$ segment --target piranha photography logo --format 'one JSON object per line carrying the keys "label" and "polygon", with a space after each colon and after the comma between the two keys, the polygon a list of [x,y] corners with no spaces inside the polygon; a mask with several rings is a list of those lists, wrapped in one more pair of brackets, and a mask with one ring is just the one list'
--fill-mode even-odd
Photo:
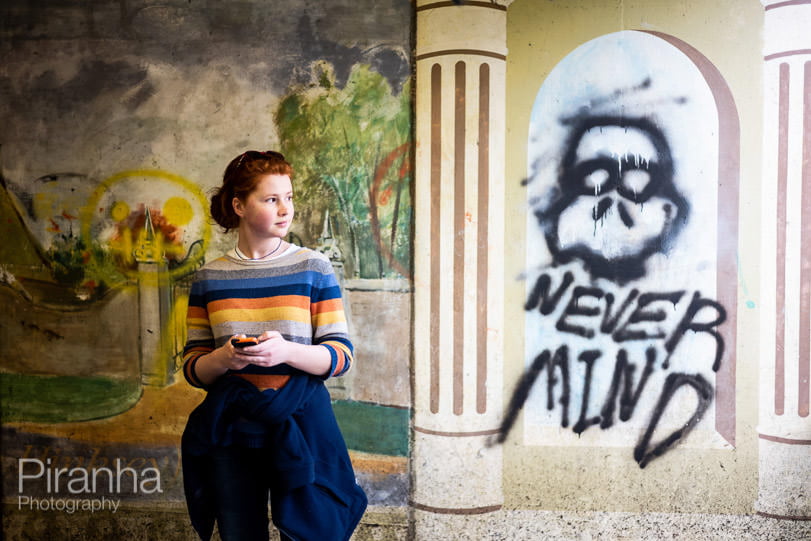
{"label": "piranha photography logo", "polygon": [[154,467],[148,467],[137,470],[120,459],[116,459],[111,467],[58,467],[52,464],[50,457],[43,461],[37,458],[18,458],[18,509],[37,511],[74,513],[78,511],[95,512],[109,511],[116,512],[121,504],[121,495],[162,493],[160,471]]}

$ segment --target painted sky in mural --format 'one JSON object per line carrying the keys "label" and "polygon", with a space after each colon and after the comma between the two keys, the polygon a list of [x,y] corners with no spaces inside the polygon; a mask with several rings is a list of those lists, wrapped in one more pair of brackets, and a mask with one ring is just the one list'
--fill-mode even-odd
{"label": "painted sky in mural", "polygon": [[531,444],[584,444],[633,447],[640,466],[651,459],[656,446],[681,427],[695,428],[683,444],[710,446],[724,445],[707,419],[714,417],[713,387],[724,342],[715,333],[725,318],[725,309],[716,302],[716,234],[718,118],[711,93],[700,73],[685,55],[659,38],[640,32],[618,32],[584,43],[560,62],[540,87],[532,112],[528,146],[528,221],[525,385],[534,381],[525,405],[525,441]]}

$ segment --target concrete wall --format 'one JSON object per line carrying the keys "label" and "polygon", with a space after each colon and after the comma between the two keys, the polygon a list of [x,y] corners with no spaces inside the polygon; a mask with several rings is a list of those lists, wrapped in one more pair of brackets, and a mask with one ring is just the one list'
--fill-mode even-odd
{"label": "concrete wall", "polygon": [[[810,3],[802,1],[477,1],[289,2],[5,2],[0,10],[1,170],[0,289],[12,308],[0,316],[3,421],[4,535],[12,539],[188,539],[177,444],[186,418],[202,395],[175,378],[189,272],[233,243],[206,220],[205,197],[228,160],[246,148],[281,148],[297,166],[301,210],[294,239],[332,254],[342,279],[359,360],[353,375],[329,384],[359,477],[372,502],[356,539],[580,539],[584,538],[811,539],[809,387],[811,150]],[[68,513],[20,505],[19,495],[42,500],[49,495],[41,482],[18,486],[21,457],[66,467],[108,465],[118,457],[133,467],[158,469],[162,490],[120,494],[118,511]],[[104,362],[110,344],[92,341],[138,329]],[[37,337],[36,355],[24,357],[14,343],[25,334]]]}
{"label": "concrete wall", "polygon": [[[417,76],[416,237],[415,331],[429,340],[415,349],[414,498],[416,537],[457,538],[457,531],[484,538],[672,537],[761,539],[808,536],[808,464],[808,293],[802,287],[806,257],[800,223],[809,220],[800,193],[810,193],[803,166],[809,128],[799,120],[808,104],[808,42],[799,28],[810,19],[805,2],[535,2],[527,0],[454,5],[426,0],[417,4]],[[473,340],[481,299],[504,298],[502,318],[486,309],[488,344],[504,343],[498,355]],[[482,241],[503,218],[503,236]],[[453,19],[460,22],[455,33],[440,33]],[[488,166],[503,153],[503,168]],[[485,408],[472,399],[487,396]],[[471,251],[461,258],[457,246]]]}
{"label": "concrete wall", "polygon": [[[567,346],[571,388],[567,427],[561,424],[562,407],[546,410],[546,373],[542,373],[505,450],[506,504],[561,509],[664,512],[749,513],[757,497],[757,400],[757,343],[747,343],[758,332],[753,301],[759,280],[756,260],[761,131],[760,76],[762,7],[755,3],[715,3],[711,6],[661,3],[615,4],[584,2],[554,9],[549,4],[518,1],[508,10],[508,117],[512,126],[507,173],[510,242],[508,319],[524,320],[523,331],[506,340],[505,380],[515,383],[541,353]],[[600,155],[614,161],[626,180],[636,171],[647,177],[650,163],[662,166],[638,185],[616,192],[607,180],[605,186],[569,187],[582,181],[578,167],[601,168]],[[631,385],[641,393],[626,414],[620,417],[620,385],[612,384],[618,360],[623,357],[636,366]],[[553,293],[568,275],[572,280],[558,304],[529,299],[546,278]],[[702,419],[682,439],[652,455],[653,448],[687,423],[698,410]],[[680,330],[690,303],[701,304],[701,314],[686,316],[718,334]],[[627,298],[631,304],[616,326],[604,324]],[[667,378],[687,378],[669,402]],[[637,317],[634,323],[623,323],[637,308],[663,317]],[[641,384],[649,352],[654,356],[649,377]],[[615,400],[614,413],[600,409]],[[597,356],[587,363],[582,352]],[[594,207],[605,214],[589,216]],[[654,414],[667,414],[657,423]]]}
{"label": "concrete wall", "polygon": [[[0,378],[2,382],[4,534],[6,538],[188,538],[192,532],[185,517],[178,446],[186,417],[203,395],[187,385],[178,371],[184,340],[184,315],[190,276],[198,266],[233,246],[235,235],[226,235],[209,221],[207,196],[231,158],[248,149],[281,150],[296,167],[297,216],[290,240],[329,253],[340,276],[357,348],[355,372],[329,384],[338,417],[373,509],[394,509],[390,523],[403,524],[409,484],[407,470],[410,400],[410,195],[412,6],[407,2],[156,2],[148,0],[132,2],[4,2],[0,10],[0,224],[0,296],[7,307],[0,316]],[[49,488],[35,478],[19,487],[21,459],[66,468],[112,467],[117,458],[137,469],[156,468],[161,490],[82,493],[82,500],[116,499],[121,507],[95,513],[41,508]]]}

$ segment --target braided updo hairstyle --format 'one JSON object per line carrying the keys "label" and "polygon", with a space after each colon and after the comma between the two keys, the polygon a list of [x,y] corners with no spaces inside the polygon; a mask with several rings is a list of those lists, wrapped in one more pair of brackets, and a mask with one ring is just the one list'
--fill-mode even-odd
{"label": "braided updo hairstyle", "polygon": [[286,175],[292,178],[293,174],[292,166],[287,162],[281,153],[273,151],[257,151],[251,150],[243,153],[232,160],[226,168],[223,177],[223,183],[211,197],[210,212],[213,219],[227,232],[232,229],[238,228],[240,218],[236,213],[233,207],[233,201],[235,197],[244,201],[255,188],[260,178],[267,175]]}

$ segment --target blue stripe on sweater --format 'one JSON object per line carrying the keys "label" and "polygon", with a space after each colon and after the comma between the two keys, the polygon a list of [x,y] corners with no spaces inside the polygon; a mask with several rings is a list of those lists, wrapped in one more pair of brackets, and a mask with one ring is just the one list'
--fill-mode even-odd
{"label": "blue stripe on sweater", "polygon": [[[258,287],[277,286],[304,284],[316,284],[324,282],[328,285],[334,284],[335,280],[333,275],[328,275],[315,271],[303,271],[295,273],[275,275],[260,277],[244,277],[225,279],[205,278],[199,283],[203,283],[207,289],[220,289],[224,288],[235,289],[253,289]],[[235,282],[239,284],[235,287]]]}
{"label": "blue stripe on sweater", "polygon": [[307,284],[295,284],[290,286],[272,287],[262,287],[249,289],[245,288],[214,289],[210,288],[205,292],[192,292],[189,297],[189,305],[194,306],[204,306],[209,302],[227,299],[256,298],[265,298],[288,295],[306,297],[314,303],[341,298],[341,292],[338,286],[314,290]]}

